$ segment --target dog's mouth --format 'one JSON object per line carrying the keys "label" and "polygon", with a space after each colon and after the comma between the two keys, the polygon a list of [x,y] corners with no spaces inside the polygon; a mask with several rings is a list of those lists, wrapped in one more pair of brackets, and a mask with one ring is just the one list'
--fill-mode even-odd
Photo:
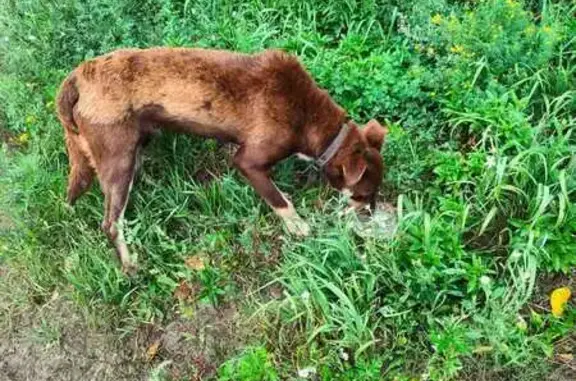
{"label": "dog's mouth", "polygon": [[356,194],[355,196],[349,189],[343,189],[342,193],[347,201],[349,207],[348,208],[349,211],[353,211],[359,216],[365,217],[369,217],[373,215],[377,208],[376,195],[365,196]]}
{"label": "dog's mouth", "polygon": [[359,217],[363,218],[367,218],[371,217],[376,210],[376,199],[372,198],[368,200],[363,200],[365,199],[358,200],[358,198],[353,197],[348,200],[350,208],[354,210]]}

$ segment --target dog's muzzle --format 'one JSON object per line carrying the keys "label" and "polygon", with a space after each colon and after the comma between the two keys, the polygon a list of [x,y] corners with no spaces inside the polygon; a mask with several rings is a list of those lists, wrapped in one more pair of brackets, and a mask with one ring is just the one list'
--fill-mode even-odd
{"label": "dog's muzzle", "polygon": [[376,197],[373,197],[369,204],[369,209],[371,214],[375,212],[376,210]]}

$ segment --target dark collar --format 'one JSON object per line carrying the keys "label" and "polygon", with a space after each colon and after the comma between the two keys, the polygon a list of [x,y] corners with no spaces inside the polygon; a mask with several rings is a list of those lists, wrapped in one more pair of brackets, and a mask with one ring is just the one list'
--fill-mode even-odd
{"label": "dark collar", "polygon": [[338,134],[322,154],[316,160],[317,165],[320,167],[324,167],[335,155],[341,147],[344,141],[351,129],[347,123],[344,123]]}

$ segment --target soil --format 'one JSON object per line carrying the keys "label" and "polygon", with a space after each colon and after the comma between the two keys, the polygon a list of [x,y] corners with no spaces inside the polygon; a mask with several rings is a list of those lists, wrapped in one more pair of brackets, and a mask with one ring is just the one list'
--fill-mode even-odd
{"label": "soil", "polygon": [[[97,326],[76,304],[54,293],[47,303],[36,305],[27,299],[24,293],[18,297],[5,288],[0,290],[0,381],[93,381],[136,381],[154,379],[148,377],[161,367],[169,380],[204,380],[214,375],[218,367],[239,346],[236,308],[231,305],[215,308],[211,306],[194,306],[192,316],[177,317],[166,325],[149,325],[141,327],[124,339],[118,330]],[[13,275],[5,266],[0,266],[0,278],[4,284],[11,284]]]}
{"label": "soil", "polygon": [[10,287],[3,287],[11,284],[14,275],[4,266],[1,273],[3,285],[0,295],[0,309],[2,313],[0,317],[0,381],[18,381],[31,380],[40,381],[57,380],[61,381],[94,380],[145,380],[144,373],[139,369],[138,362],[133,362],[133,356],[111,332],[90,327],[85,318],[74,308],[73,304],[62,299],[56,294],[46,303],[40,306],[28,303],[18,291],[16,295],[9,292]]}
{"label": "soil", "polygon": [[192,317],[179,317],[162,328],[154,327],[148,331],[146,342],[149,349],[156,345],[158,349],[154,362],[165,364],[165,368],[172,379],[184,379],[194,381],[204,380],[215,375],[219,365],[232,355],[235,349],[241,346],[238,312],[233,304],[217,308],[207,305],[196,307]]}

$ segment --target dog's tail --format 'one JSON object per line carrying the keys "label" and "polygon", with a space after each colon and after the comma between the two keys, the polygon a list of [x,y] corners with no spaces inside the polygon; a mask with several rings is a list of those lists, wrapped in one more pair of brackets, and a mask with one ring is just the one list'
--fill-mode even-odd
{"label": "dog's tail", "polygon": [[58,116],[64,128],[68,131],[78,134],[79,132],[73,116],[73,109],[77,102],[78,102],[79,96],[78,90],[76,86],[76,78],[74,73],[71,73],[64,81],[61,86],[57,98],[57,108]]}
{"label": "dog's tail", "polygon": [[76,78],[74,72],[65,79],[60,88],[57,98],[57,111],[59,119],[64,128],[66,145],[69,159],[70,169],[68,181],[67,202],[71,205],[88,189],[92,182],[94,171],[90,163],[88,148],[85,139],[81,135],[74,117],[73,109],[79,98],[79,93],[76,84]]}

